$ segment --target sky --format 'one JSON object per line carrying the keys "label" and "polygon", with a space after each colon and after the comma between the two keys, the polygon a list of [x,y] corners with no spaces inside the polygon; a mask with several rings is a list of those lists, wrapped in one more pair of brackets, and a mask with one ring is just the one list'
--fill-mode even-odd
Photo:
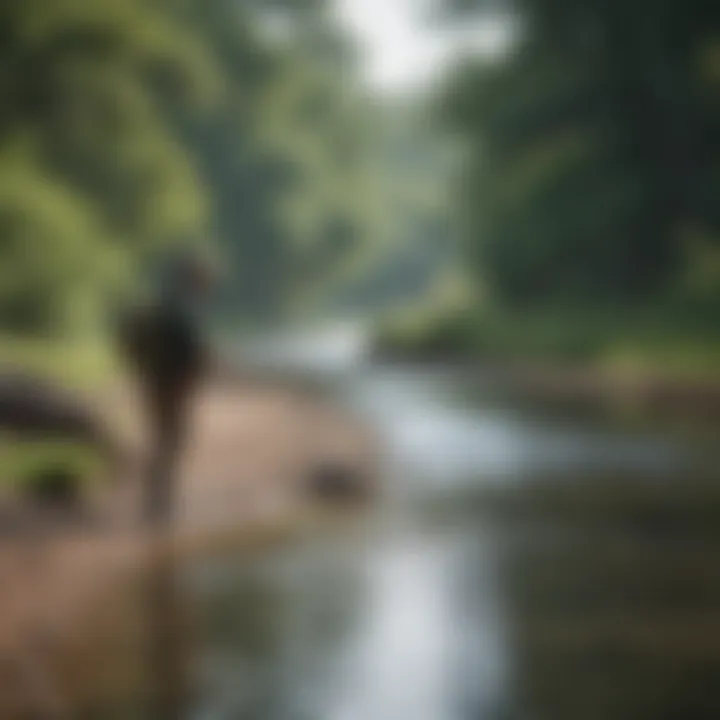
{"label": "sky", "polygon": [[513,38],[510,23],[501,20],[465,21],[454,26],[441,26],[427,18],[434,5],[433,0],[333,0],[333,11],[337,20],[343,25],[354,39],[360,49],[364,80],[373,91],[389,95],[419,94],[441,78],[460,55],[467,51],[491,56],[503,52]]}

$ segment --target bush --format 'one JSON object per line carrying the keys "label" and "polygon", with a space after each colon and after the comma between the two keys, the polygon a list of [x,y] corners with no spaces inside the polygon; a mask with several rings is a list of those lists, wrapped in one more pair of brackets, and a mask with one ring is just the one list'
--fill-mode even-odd
{"label": "bush", "polygon": [[58,442],[19,440],[12,438],[4,438],[0,443],[0,485],[8,488],[13,491],[30,492],[47,490],[52,494],[74,484],[78,493],[99,482],[107,468],[97,451],[82,444],[73,442]]}

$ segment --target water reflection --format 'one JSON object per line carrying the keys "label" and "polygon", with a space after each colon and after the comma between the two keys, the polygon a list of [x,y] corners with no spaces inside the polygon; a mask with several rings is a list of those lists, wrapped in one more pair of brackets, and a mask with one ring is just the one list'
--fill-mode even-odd
{"label": "water reflection", "polygon": [[[211,717],[311,718],[333,720],[416,718],[420,720],[439,720],[470,717],[463,708],[497,705],[497,696],[502,684],[502,653],[496,603],[489,593],[496,585],[479,575],[491,567],[481,559],[475,533],[466,528],[414,528],[397,533],[390,531],[323,547],[312,545],[235,574],[220,585],[196,578],[195,589],[205,616],[212,619],[205,627],[208,651],[204,659],[209,678],[204,701],[213,706]],[[261,631],[261,644],[251,641]]]}
{"label": "water reflection", "polygon": [[[189,616],[179,582],[179,568],[168,557],[157,559],[147,569],[141,582],[144,601],[147,675],[147,687],[144,693],[148,717],[154,720],[177,720],[183,716],[189,703],[192,680],[189,664],[190,651],[189,644]],[[158,544],[158,539],[151,539],[154,544]]]}
{"label": "water reflection", "polygon": [[201,568],[191,576],[191,587],[204,619],[205,651],[200,659],[203,682],[203,692],[197,717],[239,717],[256,718],[317,717],[318,707],[326,702],[325,693],[337,684],[340,654],[357,616],[357,607],[363,603],[362,564],[356,555],[355,562],[348,562],[356,550],[341,546],[325,547],[310,543],[306,546],[239,567],[236,562],[223,560]]}
{"label": "water reflection", "polygon": [[602,512],[580,533],[575,523],[564,523],[555,517],[516,534],[503,555],[503,603],[510,617],[515,692],[538,717],[563,720],[580,717],[590,720],[667,720],[720,718],[720,695],[716,690],[720,674],[720,579],[716,571],[720,550],[720,535],[697,524],[679,508],[665,516],[677,520],[671,528],[621,522],[615,513]]}

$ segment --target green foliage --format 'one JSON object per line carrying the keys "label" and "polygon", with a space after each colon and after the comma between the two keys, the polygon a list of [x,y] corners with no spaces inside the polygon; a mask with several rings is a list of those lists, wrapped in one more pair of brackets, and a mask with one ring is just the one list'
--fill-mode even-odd
{"label": "green foliage", "polygon": [[[309,287],[314,292],[357,251],[367,237],[358,192],[361,154],[354,152],[362,131],[356,104],[343,89],[343,44],[321,20],[323,2],[288,3],[275,0],[234,3],[218,0],[7,0],[0,9],[0,161],[0,328],[9,332],[75,335],[96,331],[104,313],[179,245],[202,243],[220,248],[228,273],[221,309],[228,315],[266,319],[283,314]],[[287,14],[292,32],[283,42],[271,41],[263,34],[260,19],[267,12]]]}
{"label": "green foliage", "polygon": [[71,478],[76,478],[80,486],[87,486],[99,480],[108,469],[103,461],[90,449],[77,443],[61,442],[15,441],[8,438],[0,438],[0,487],[7,487],[16,489],[30,486],[39,478],[48,473],[55,472],[67,473]]}
{"label": "green foliage", "polygon": [[683,236],[690,227],[718,238],[717,180],[720,167],[720,111],[716,67],[717,28],[710,5],[697,0],[627,1],[619,0],[521,0],[518,6],[525,34],[515,51],[500,61],[467,66],[457,77],[445,96],[447,115],[470,143],[471,151],[461,199],[467,221],[467,246],[478,273],[502,304],[528,307],[550,302],[636,302],[675,292],[687,248]]}
{"label": "green foliage", "polygon": [[615,367],[624,370],[668,370],[678,374],[716,373],[720,350],[720,333],[717,324],[691,306],[667,305],[629,308],[625,304],[601,307],[595,303],[591,305],[560,305],[521,310],[500,310],[490,307],[431,318],[428,322],[409,326],[395,322],[388,323],[378,332],[376,348],[380,357],[454,361],[470,358],[502,362],[511,361],[586,364]]}
{"label": "green foliage", "polygon": [[[346,90],[343,41],[328,30],[319,2],[295,3],[261,1],[244,4],[245,13],[232,3],[215,0],[205,3],[185,2],[184,18],[212,51],[225,82],[226,98],[216,111],[200,118],[177,112],[172,102],[166,108],[186,146],[190,147],[209,198],[209,235],[216,241],[227,263],[228,281],[218,307],[225,319],[258,322],[280,319],[301,309],[317,309],[334,277],[342,273],[366,241],[367,218],[361,205],[363,127],[358,99]],[[281,40],[265,37],[256,13],[268,13],[283,13],[290,23],[288,35]]]}
{"label": "green foliage", "polygon": [[46,331],[63,330],[81,320],[88,322],[93,318],[80,317],[84,308],[92,308],[91,302],[102,283],[110,280],[112,272],[109,262],[110,256],[97,241],[98,228],[87,207],[59,184],[48,180],[32,168],[14,168],[0,177],[0,324],[13,331],[34,330]]}
{"label": "green foliage", "polygon": [[87,332],[98,325],[105,303],[119,292],[150,253],[184,235],[200,235],[204,222],[204,200],[187,151],[175,140],[172,128],[159,114],[159,88],[194,108],[206,107],[217,90],[216,73],[209,52],[167,12],[144,0],[7,0],[0,10],[0,54],[4,69],[0,92],[0,249],[0,324],[5,330],[41,333]]}

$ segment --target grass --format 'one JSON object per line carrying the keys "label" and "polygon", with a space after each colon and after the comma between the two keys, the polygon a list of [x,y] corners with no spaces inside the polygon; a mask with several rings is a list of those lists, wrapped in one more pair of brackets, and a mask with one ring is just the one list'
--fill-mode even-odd
{"label": "grass", "polygon": [[21,338],[9,336],[0,336],[0,367],[18,369],[42,376],[72,387],[92,389],[105,386],[117,372],[117,361],[113,356],[108,343],[99,340],[69,341],[35,338]]}
{"label": "grass", "polygon": [[494,359],[540,362],[577,362],[616,370],[645,372],[666,371],[676,374],[707,375],[716,376],[720,362],[720,329],[716,322],[688,311],[658,307],[644,309],[565,307],[554,309],[507,312],[471,311],[421,326],[406,327],[396,324],[379,329],[376,346],[379,354],[406,359]]}
{"label": "grass", "polygon": [[12,490],[28,486],[50,472],[65,472],[71,477],[76,478],[82,487],[89,486],[103,476],[103,472],[106,468],[105,463],[96,450],[77,442],[45,441],[29,441],[6,437],[0,439],[0,487]]}

